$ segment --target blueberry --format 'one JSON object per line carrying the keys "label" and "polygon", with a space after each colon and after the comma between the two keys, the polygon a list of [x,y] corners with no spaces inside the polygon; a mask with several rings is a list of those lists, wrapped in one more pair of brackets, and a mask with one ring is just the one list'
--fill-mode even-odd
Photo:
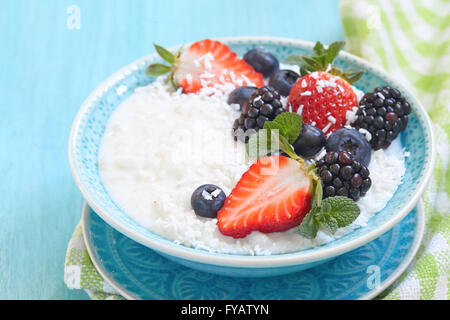
{"label": "blueberry", "polygon": [[278,70],[273,74],[269,80],[269,85],[271,86],[280,93],[280,95],[287,97],[289,94],[293,86],[297,81],[300,76],[300,75],[293,71],[289,70]]}
{"label": "blueberry", "polygon": [[272,75],[276,71],[279,69],[279,62],[273,54],[266,50],[262,48],[257,48],[249,51],[244,55],[243,59],[255,69],[255,71],[262,73],[264,77],[268,77]]}
{"label": "blueberry", "polygon": [[248,102],[252,93],[256,91],[257,87],[243,86],[235,89],[230,93],[227,102],[229,104],[239,104],[242,111],[243,108]]}
{"label": "blueberry", "polygon": [[339,152],[344,150],[348,151],[353,155],[353,159],[357,161],[366,166],[370,163],[371,153],[371,146],[363,134],[358,131],[354,129],[346,128],[342,128],[332,133],[328,138],[326,145],[326,151],[329,152],[333,151],[335,152]]}
{"label": "blueberry", "polygon": [[326,140],[325,136],[323,131],[309,124],[303,124],[302,128],[299,135],[297,139],[293,144],[294,149],[298,155],[305,157],[311,157],[315,155],[325,146]]}
{"label": "blueberry", "polygon": [[226,197],[225,193],[218,187],[214,185],[210,184],[206,184],[197,188],[193,193],[191,197],[191,205],[195,213],[199,216],[209,218],[216,218],[218,212],[224,204]]}

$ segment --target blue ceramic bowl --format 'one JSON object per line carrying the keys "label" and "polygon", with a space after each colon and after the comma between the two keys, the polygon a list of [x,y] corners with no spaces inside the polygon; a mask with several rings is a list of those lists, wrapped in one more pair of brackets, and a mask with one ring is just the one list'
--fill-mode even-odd
{"label": "blue ceramic bowl", "polygon": [[[106,191],[99,176],[97,161],[98,150],[108,119],[119,104],[132,94],[135,88],[147,85],[154,80],[145,74],[145,69],[149,64],[163,61],[155,54],[149,55],[123,68],[102,83],[85,101],[74,120],[69,143],[69,160],[75,181],[91,208],[111,226],[132,239],[155,250],[164,256],[183,265],[199,270],[224,275],[244,277],[257,277],[281,275],[306,269],[328,261],[344,253],[357,248],[378,237],[390,229],[410,212],[418,201],[431,175],[434,159],[434,151],[431,124],[428,116],[418,100],[401,84],[380,69],[353,55],[343,52],[336,58],[336,65],[345,68],[363,68],[368,72],[355,84],[364,91],[372,91],[375,87],[387,85],[398,88],[411,105],[412,111],[407,129],[401,135],[403,145],[410,154],[406,159],[406,171],[402,183],[384,209],[373,216],[369,221],[367,226],[359,228],[332,242],[316,247],[295,252],[265,256],[256,256],[214,253],[177,244],[148,230],[133,220],[115,204]],[[252,48],[262,46],[274,53],[281,62],[292,53],[308,53],[312,51],[313,43],[296,40],[267,37],[235,37],[218,40],[226,44],[240,56]]]}

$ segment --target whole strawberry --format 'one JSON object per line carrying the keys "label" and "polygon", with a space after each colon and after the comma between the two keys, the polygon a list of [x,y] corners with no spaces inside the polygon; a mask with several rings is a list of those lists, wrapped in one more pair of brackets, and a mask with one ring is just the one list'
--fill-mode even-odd
{"label": "whole strawberry", "polygon": [[219,89],[233,87],[250,86],[259,87],[264,86],[264,82],[263,75],[255,71],[252,66],[242,59],[238,58],[236,54],[226,45],[214,40],[206,39],[194,43],[185,50],[179,51],[175,54],[160,46],[154,45],[157,52],[169,65],[157,63],[150,65],[147,69],[147,74],[151,76],[158,76],[169,72],[169,79],[176,88],[182,88],[184,93],[194,93],[206,87],[215,87]]}
{"label": "whole strawberry", "polygon": [[301,68],[301,76],[297,81],[292,88],[289,95],[289,102],[293,111],[302,115],[303,119],[303,123],[308,123],[322,130],[326,133],[332,132],[344,127],[346,120],[346,113],[354,108],[358,106],[357,96],[350,84],[356,81],[362,76],[364,72],[352,70],[345,73],[331,64],[344,45],[344,42],[334,42],[326,50],[319,41],[314,48],[314,56],[296,55],[288,57],[285,62],[299,64]]}

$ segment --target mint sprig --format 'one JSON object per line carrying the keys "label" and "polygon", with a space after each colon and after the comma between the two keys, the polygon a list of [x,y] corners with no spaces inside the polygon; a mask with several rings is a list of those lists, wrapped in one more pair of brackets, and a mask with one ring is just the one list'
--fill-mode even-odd
{"label": "mint sprig", "polygon": [[314,46],[312,55],[298,54],[291,55],[284,60],[284,63],[296,65],[300,66],[300,72],[302,76],[306,75],[312,72],[319,71],[324,71],[342,78],[351,84],[360,79],[365,72],[364,70],[350,69],[344,72],[343,70],[333,65],[333,62],[346,43],[341,41],[331,43],[326,49],[319,40]]}
{"label": "mint sprig", "polygon": [[336,232],[338,228],[344,227],[352,223],[360,214],[360,210],[357,204],[350,198],[339,196],[322,199],[323,195],[323,189],[321,181],[316,171],[315,165],[311,164],[307,166],[304,160],[296,154],[291,144],[295,142],[299,135],[302,127],[302,117],[296,113],[286,112],[279,115],[272,121],[266,121],[263,128],[251,136],[247,145],[247,151],[250,158],[255,156],[256,160],[267,155],[267,154],[281,150],[300,163],[300,167],[304,170],[311,180],[312,184],[311,209],[298,228],[299,234],[307,238],[311,239],[315,238],[319,229],[322,228],[332,234]]}
{"label": "mint sprig", "polygon": [[295,142],[299,135],[302,127],[302,116],[296,113],[288,112],[280,113],[273,121],[266,121],[263,128],[251,136],[247,145],[247,152],[250,158],[256,160],[267,155],[267,154],[281,150],[296,160],[300,158],[295,152],[291,144]]}
{"label": "mint sprig", "polygon": [[329,233],[333,234],[340,228],[350,225],[360,214],[360,210],[356,202],[349,198],[341,196],[337,196],[324,199],[321,206],[314,204],[309,213],[307,214],[298,228],[299,234],[309,239],[315,238],[320,227],[323,227]]}

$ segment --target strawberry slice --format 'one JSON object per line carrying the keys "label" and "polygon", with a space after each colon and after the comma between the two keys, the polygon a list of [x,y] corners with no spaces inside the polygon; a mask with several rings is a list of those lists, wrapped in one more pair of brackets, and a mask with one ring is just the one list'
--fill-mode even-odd
{"label": "strawberry slice", "polygon": [[263,75],[255,71],[252,66],[239,57],[226,45],[214,40],[206,39],[194,43],[188,48],[175,56],[159,46],[155,46],[162,57],[172,65],[170,67],[162,65],[159,69],[155,69],[157,73],[149,71],[154,65],[150,66],[147,72],[151,75],[159,75],[170,71],[170,77],[177,86],[182,88],[184,93],[194,93],[206,87],[226,88],[227,86],[233,88],[244,86],[251,86],[260,87],[264,86],[264,82]]}
{"label": "strawberry slice", "polygon": [[306,170],[297,160],[283,156],[267,156],[254,163],[242,177],[225,201],[217,216],[219,229],[222,234],[236,238],[242,238],[254,231],[259,231],[265,233],[278,232],[286,230],[299,225],[311,207],[311,199],[313,192],[313,182]]}

